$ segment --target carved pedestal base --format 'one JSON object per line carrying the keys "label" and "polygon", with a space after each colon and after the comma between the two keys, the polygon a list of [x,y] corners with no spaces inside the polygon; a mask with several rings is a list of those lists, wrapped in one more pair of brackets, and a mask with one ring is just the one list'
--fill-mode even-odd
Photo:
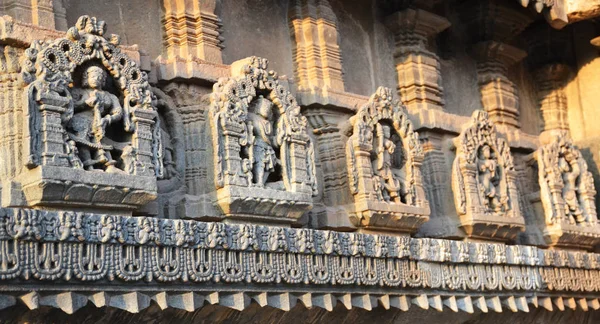
{"label": "carved pedestal base", "polygon": [[301,192],[289,192],[266,188],[251,188],[240,186],[230,185],[217,190],[217,202],[226,218],[234,220],[252,220],[253,223],[266,221],[270,224],[291,224],[297,220],[308,210],[312,207],[312,202],[311,193]]}
{"label": "carved pedestal base", "polygon": [[460,227],[464,230],[468,237],[475,238],[481,238],[487,240],[510,241],[514,240],[519,233],[525,230],[524,221],[523,217],[515,217],[495,216],[487,214],[482,214],[468,213],[470,214],[460,216]]}
{"label": "carved pedestal base", "polygon": [[66,167],[46,166],[39,166],[20,175],[14,181],[14,185],[2,190],[14,191],[20,186],[21,193],[9,192],[3,193],[3,197],[23,197],[20,202],[18,198],[2,200],[2,206],[53,206],[96,207],[132,210],[136,209],[154,200],[157,195],[156,181],[154,177],[99,172],[93,172]]}
{"label": "carved pedestal base", "polygon": [[412,233],[416,232],[421,225],[429,220],[430,209],[428,205],[423,207],[419,206],[413,206],[402,204],[395,204],[383,201],[371,200],[357,200],[354,205],[356,213],[350,216],[350,220],[355,226],[370,230],[382,230],[396,232]]}
{"label": "carved pedestal base", "polygon": [[565,223],[561,224],[547,225],[543,233],[544,239],[547,245],[551,247],[570,248],[575,248],[579,250],[590,250],[600,243],[600,225],[596,224],[592,226],[586,227],[580,226],[576,224],[570,224]]}

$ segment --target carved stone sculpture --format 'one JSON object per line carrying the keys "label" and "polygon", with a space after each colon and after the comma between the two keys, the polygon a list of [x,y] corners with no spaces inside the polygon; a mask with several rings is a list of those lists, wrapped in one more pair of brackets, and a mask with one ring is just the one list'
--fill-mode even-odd
{"label": "carved stone sculpture", "polygon": [[393,101],[392,91],[381,86],[350,120],[352,127],[351,134],[346,145],[350,189],[354,197],[354,206],[351,218],[355,226],[370,229],[383,229],[410,233],[416,231],[421,224],[428,220],[430,209],[423,189],[420,169],[423,159],[423,153],[419,140],[418,133],[413,130],[412,124],[408,118],[404,107]]}
{"label": "carved stone sculpture", "polygon": [[217,199],[223,213],[231,219],[242,219],[256,216],[271,222],[291,223],[312,207],[312,195],[317,192],[313,144],[307,132],[307,119],[300,114],[300,107],[293,96],[278,80],[277,73],[267,70],[267,59],[252,57],[232,64],[233,77],[220,79],[213,87],[209,113],[214,154],[214,179],[217,190]]}
{"label": "carved stone sculpture", "polygon": [[156,198],[156,177],[162,177],[162,158],[163,152],[154,96],[150,90],[146,74],[139,69],[134,61],[119,50],[119,37],[115,35],[105,38],[106,23],[93,17],[82,16],[63,38],[46,42],[34,42],[22,57],[23,113],[16,109],[10,113],[23,120],[24,138],[21,151],[15,153],[25,168],[3,190],[3,205],[50,205],[95,206],[132,210]]}
{"label": "carved stone sculpture", "polygon": [[498,137],[494,124],[489,121],[488,113],[481,111],[476,111],[473,115],[471,124],[455,139],[456,153],[452,172],[453,178],[453,186],[456,208],[460,218],[461,226],[469,237],[482,237],[500,240],[513,240],[519,232],[524,229],[524,221],[520,210],[516,182],[516,175],[509,146],[505,140]]}
{"label": "carved stone sculpture", "polygon": [[544,221],[539,224],[542,228],[545,241],[549,245],[575,246],[589,248],[600,242],[600,225],[598,221],[594,199],[596,193],[591,172],[588,171],[588,167],[580,152],[573,144],[564,131],[555,137],[552,142],[539,148],[535,155],[537,159],[541,201],[544,209]]}

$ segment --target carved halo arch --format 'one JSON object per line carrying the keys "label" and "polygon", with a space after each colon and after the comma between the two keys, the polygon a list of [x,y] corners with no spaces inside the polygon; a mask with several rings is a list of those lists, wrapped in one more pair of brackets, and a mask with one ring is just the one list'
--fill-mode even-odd
{"label": "carved halo arch", "polygon": [[402,145],[402,164],[406,173],[405,185],[412,199],[406,202],[409,205],[417,205],[425,200],[425,197],[419,197],[417,186],[421,183],[420,178],[420,170],[416,170],[421,164],[424,158],[423,150],[419,140],[418,132],[414,131],[412,123],[408,117],[404,106],[398,101],[393,99],[393,95],[391,89],[384,87],[379,87],[375,93],[371,96],[368,102],[359,109],[355,116],[351,117],[352,131],[347,148],[349,151],[347,155],[351,158],[349,177],[350,187],[353,194],[357,194],[359,189],[358,180],[358,174],[355,151],[355,146],[370,151],[371,151],[373,143],[373,134],[378,124],[383,121],[387,121],[399,137]]}
{"label": "carved halo arch", "polygon": [[[489,146],[498,161],[498,170],[500,179],[499,184],[500,191],[507,198],[508,210],[512,210],[514,202],[513,198],[509,190],[509,185],[507,177],[507,171],[514,171],[514,164],[509,145],[506,140],[497,136],[497,132],[495,126],[489,119],[488,113],[481,110],[476,110],[472,116],[472,124],[462,132],[458,139],[457,152],[457,157],[454,161],[453,170],[453,188],[455,199],[456,207],[460,214],[467,214],[467,200],[465,190],[465,181],[462,168],[472,168],[474,172],[477,185],[479,189],[479,172],[477,172],[477,161],[480,150],[484,145]],[[480,200],[484,198],[481,190],[478,190]]]}
{"label": "carved halo arch", "polygon": [[266,98],[272,101],[277,110],[274,115],[277,116],[275,144],[280,151],[283,181],[286,191],[293,191],[294,166],[291,159],[290,143],[295,142],[306,143],[306,168],[307,174],[305,183],[314,196],[318,193],[314,157],[314,147],[307,131],[307,119],[300,114],[301,109],[292,93],[283,85],[279,82],[277,72],[267,70],[268,61],[264,58],[252,57],[241,68],[241,72],[231,78],[221,78],[213,87],[213,91],[210,97],[210,115],[213,120],[212,137],[215,150],[214,158],[215,170],[215,181],[217,188],[222,188],[227,182],[226,177],[237,177],[238,175],[230,173],[220,152],[225,144],[218,133],[225,130],[237,132],[240,137],[239,142],[242,146],[247,144],[249,137],[245,124],[250,104],[259,92],[269,93]]}
{"label": "carved halo arch", "polygon": [[[125,131],[135,133],[135,125],[132,121],[132,113],[136,110],[147,111],[153,118],[151,130],[152,134],[152,166],[156,176],[162,177],[162,165],[160,131],[154,103],[155,98],[150,88],[146,73],[140,70],[136,63],[119,49],[119,36],[112,34],[108,40],[104,37],[106,29],[106,22],[85,15],[80,17],[75,26],[68,30],[66,37],[44,42],[36,41],[25,52],[25,56],[22,62],[22,80],[28,87],[27,92],[25,132],[28,136],[25,141],[25,151],[28,156],[26,165],[30,169],[40,164],[41,141],[39,129],[41,120],[35,102],[37,92],[53,92],[62,98],[56,99],[72,101],[69,89],[73,81],[73,74],[78,67],[93,63],[99,63],[107,70],[124,97],[123,104],[124,113],[123,120]],[[71,101],[66,111],[60,116],[64,127],[74,113],[74,108]],[[139,140],[134,134],[132,142]]]}

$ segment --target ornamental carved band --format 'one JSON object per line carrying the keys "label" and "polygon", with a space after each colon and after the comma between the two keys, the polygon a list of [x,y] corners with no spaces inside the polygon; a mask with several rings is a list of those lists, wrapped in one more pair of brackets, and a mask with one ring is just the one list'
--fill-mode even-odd
{"label": "ornamental carved band", "polygon": [[220,79],[213,87],[213,92],[210,97],[210,120],[212,140],[214,152],[214,179],[217,190],[217,200],[224,214],[236,218],[244,218],[256,216],[278,223],[291,223],[312,207],[312,196],[317,194],[316,174],[313,145],[307,131],[307,119],[300,114],[300,107],[288,89],[278,81],[276,72],[266,70],[268,63],[266,59],[251,57],[232,67],[233,77]]}
{"label": "ornamental carved band", "polygon": [[406,232],[415,232],[421,224],[428,220],[430,211],[423,188],[420,168],[424,157],[419,138],[405,112],[405,108],[393,100],[392,92],[389,88],[379,87],[366,104],[362,106],[350,120],[352,127],[352,133],[346,144],[346,151],[350,189],[354,197],[354,212],[352,217],[356,226],[375,228]]}
{"label": "ornamental carved band", "polygon": [[519,232],[524,229],[524,221],[519,206],[516,182],[516,175],[509,146],[504,139],[498,138],[495,126],[490,121],[487,112],[481,111],[474,111],[471,124],[455,139],[456,153],[452,173],[455,202],[461,225],[468,236],[491,238],[499,240],[513,240]]}
{"label": "ornamental carved band", "polygon": [[598,223],[594,198],[596,193],[592,175],[588,170],[587,164],[578,150],[564,132],[557,135],[553,142],[539,148],[536,155],[538,164],[540,194],[545,216],[543,227],[544,238],[549,245],[560,245],[585,246],[592,247],[600,242],[600,227]]}
{"label": "ornamental carved band", "polygon": [[156,177],[162,177],[162,150],[160,132],[154,100],[145,72],[141,71],[134,62],[119,49],[119,37],[115,35],[105,38],[106,23],[93,17],[82,16],[63,38],[45,42],[36,41],[23,53],[21,74],[24,87],[21,93],[23,105],[22,111],[15,110],[8,112],[24,122],[21,126],[24,134],[22,151],[6,153],[20,155],[15,159],[4,155],[3,160],[20,160],[27,167],[14,178],[9,189],[21,188],[27,202],[3,201],[3,204],[49,205],[58,204],[134,209],[156,198]]}

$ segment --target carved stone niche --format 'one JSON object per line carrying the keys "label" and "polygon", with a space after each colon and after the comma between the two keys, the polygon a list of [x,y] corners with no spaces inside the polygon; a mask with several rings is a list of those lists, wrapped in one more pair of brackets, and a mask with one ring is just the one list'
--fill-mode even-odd
{"label": "carved stone niche", "polygon": [[162,152],[159,122],[153,96],[145,73],[119,49],[119,37],[115,35],[105,38],[106,23],[93,17],[82,16],[63,38],[45,42],[34,42],[22,57],[21,75],[24,87],[14,99],[23,103],[8,112],[15,122],[11,127],[20,127],[24,135],[22,143],[16,151],[2,150],[2,160],[15,164],[10,166],[17,170],[15,176],[4,178],[2,192],[2,206],[62,206],[106,208],[127,212],[135,209],[155,199],[157,192],[156,178],[162,176]]}
{"label": "carved stone niche", "polygon": [[487,112],[478,110],[473,113],[471,122],[454,141],[456,153],[452,171],[452,180],[455,203],[461,226],[468,237],[505,241],[514,240],[519,232],[523,231],[525,222],[520,209],[516,181],[516,174],[509,146],[503,138],[499,138],[494,124],[490,122]]}
{"label": "carved stone niche", "polygon": [[557,135],[552,142],[540,147],[534,155],[537,160],[540,190],[540,197],[544,212],[544,218],[539,220],[537,224],[542,231],[545,242],[548,246],[554,246],[584,249],[591,249],[600,242],[600,225],[598,221],[594,198],[596,193],[591,172],[588,171],[587,165],[580,152],[573,144],[570,138],[564,132]]}
{"label": "carved stone niche", "polygon": [[353,225],[367,229],[412,233],[429,219],[430,210],[423,187],[420,167],[424,157],[417,133],[408,117],[404,107],[393,101],[392,91],[388,88],[380,87],[349,121],[352,127],[346,146],[346,152],[350,190],[354,198],[354,207],[350,217]]}
{"label": "carved stone niche", "polygon": [[317,186],[315,174],[314,147],[307,131],[307,120],[300,112],[300,107],[285,85],[279,81],[276,72],[266,70],[268,63],[266,59],[252,57],[232,63],[232,78],[221,78],[213,87],[213,92],[210,97],[210,108],[209,113],[214,161],[214,179],[217,191],[217,202],[227,219],[261,221],[270,223],[291,224],[312,208],[312,196],[317,194]]}

